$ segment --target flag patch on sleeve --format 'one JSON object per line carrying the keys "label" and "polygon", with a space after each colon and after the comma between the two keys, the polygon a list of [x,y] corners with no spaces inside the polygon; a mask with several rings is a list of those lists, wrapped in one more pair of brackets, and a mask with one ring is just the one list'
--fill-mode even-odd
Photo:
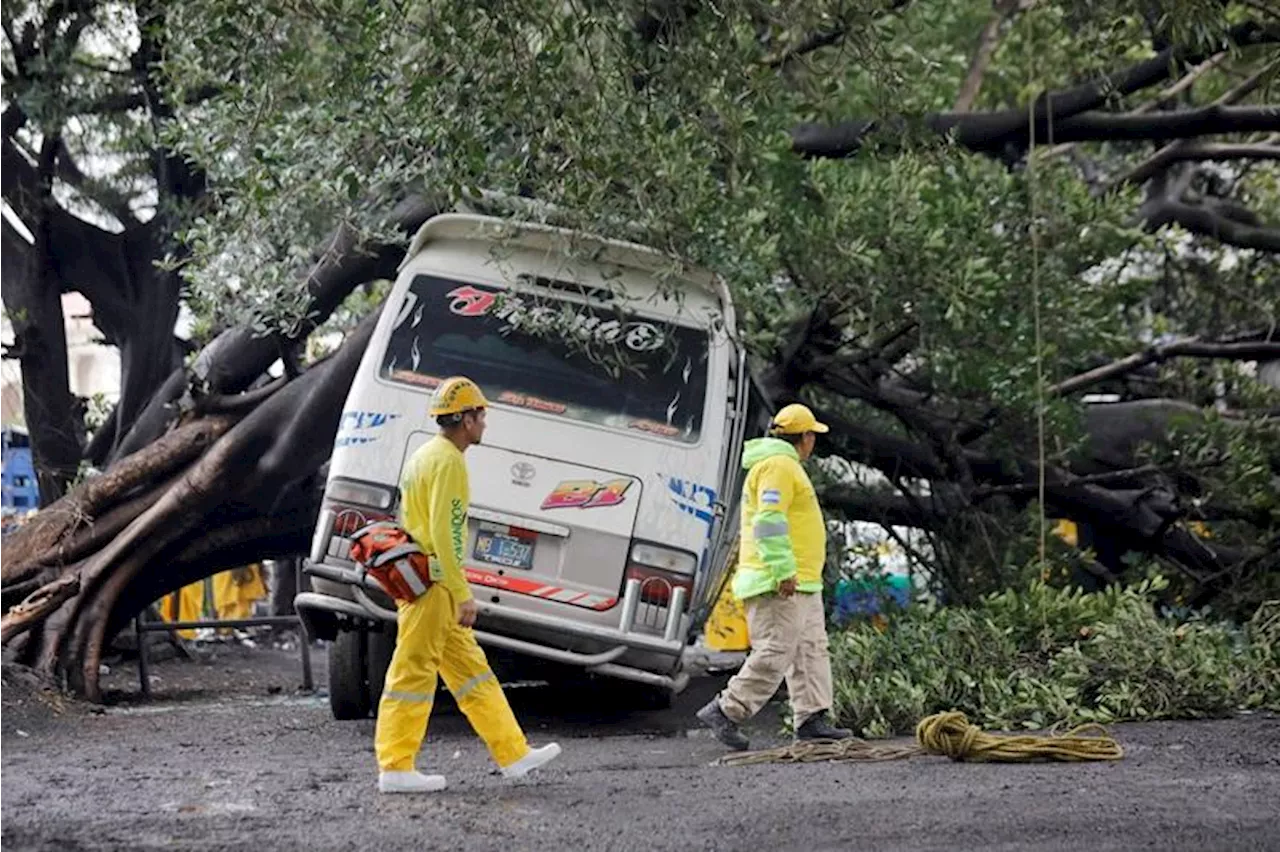
{"label": "flag patch on sleeve", "polygon": [[777,505],[781,504],[781,492],[776,489],[768,489],[762,492],[761,500],[762,504]]}

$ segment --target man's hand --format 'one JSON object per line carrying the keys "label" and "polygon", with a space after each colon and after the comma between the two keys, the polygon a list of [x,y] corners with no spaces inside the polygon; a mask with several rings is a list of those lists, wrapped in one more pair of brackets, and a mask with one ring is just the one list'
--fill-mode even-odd
{"label": "man's hand", "polygon": [[789,598],[795,594],[797,590],[796,578],[794,576],[780,582],[778,588],[778,594],[785,598]]}
{"label": "man's hand", "polygon": [[475,623],[478,615],[478,606],[474,598],[462,602],[458,606],[458,623],[462,626],[468,628],[472,627]]}

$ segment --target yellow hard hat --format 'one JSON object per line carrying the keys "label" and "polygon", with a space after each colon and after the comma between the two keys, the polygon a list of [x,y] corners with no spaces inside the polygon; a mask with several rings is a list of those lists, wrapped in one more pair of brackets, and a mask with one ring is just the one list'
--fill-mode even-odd
{"label": "yellow hard hat", "polygon": [[812,432],[821,434],[829,432],[829,427],[817,420],[811,409],[801,404],[792,404],[781,409],[773,419],[770,426],[770,433],[778,435],[794,435]]}
{"label": "yellow hard hat", "polygon": [[438,386],[432,395],[428,412],[431,417],[445,416],[488,407],[488,403],[480,389],[473,381],[465,377],[455,376],[447,379]]}

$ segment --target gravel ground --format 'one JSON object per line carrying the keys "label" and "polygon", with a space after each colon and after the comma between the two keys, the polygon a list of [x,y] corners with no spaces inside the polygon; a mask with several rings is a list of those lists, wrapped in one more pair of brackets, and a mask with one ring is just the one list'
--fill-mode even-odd
{"label": "gravel ground", "polygon": [[[538,778],[513,783],[499,777],[456,709],[440,701],[420,766],[447,773],[451,788],[430,797],[381,797],[375,792],[371,721],[332,721],[323,694],[302,692],[296,652],[229,645],[202,649],[197,660],[159,662],[151,702],[138,700],[136,667],[118,664],[105,679],[112,704],[94,709],[43,692],[19,671],[5,670],[2,717],[2,837],[4,849],[458,849],[545,850],[838,849],[1233,850],[1280,849],[1280,720],[1266,715],[1195,723],[1161,723],[1115,726],[1127,757],[1116,764],[970,765],[930,757],[891,763],[716,768],[708,765],[723,750],[688,721],[723,679],[701,678],[671,711],[627,712],[604,689],[564,691],[525,687],[511,690],[512,702],[535,744],[556,738],[566,753]],[[752,733],[758,746],[778,743],[776,713],[765,713]],[[318,653],[316,681],[324,685],[323,653]]]}

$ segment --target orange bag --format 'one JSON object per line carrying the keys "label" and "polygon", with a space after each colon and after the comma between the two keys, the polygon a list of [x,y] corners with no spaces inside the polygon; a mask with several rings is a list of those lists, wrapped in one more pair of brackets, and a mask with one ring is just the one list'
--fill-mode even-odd
{"label": "orange bag", "polygon": [[352,537],[351,558],[393,599],[411,602],[426,592],[431,583],[428,557],[404,528],[390,519],[371,523],[356,531]]}

